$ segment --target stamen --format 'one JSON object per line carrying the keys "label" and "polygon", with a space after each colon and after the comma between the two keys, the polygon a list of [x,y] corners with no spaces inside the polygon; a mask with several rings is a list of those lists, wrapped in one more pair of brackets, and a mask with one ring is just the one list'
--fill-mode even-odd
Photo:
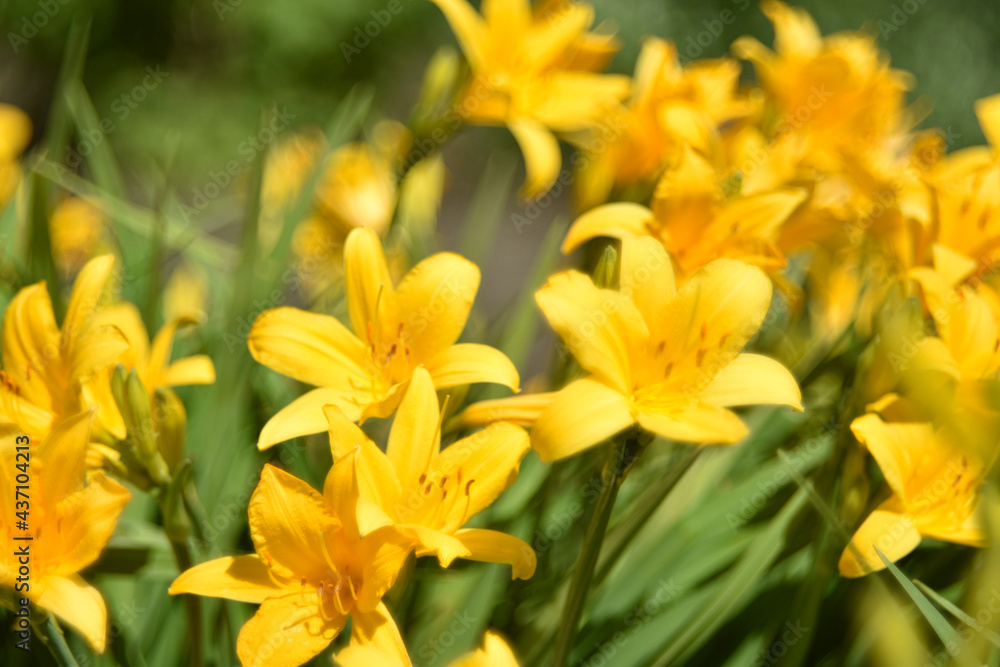
{"label": "stamen", "polygon": [[333,572],[339,579],[341,575],[338,569],[331,559],[325,540],[325,531],[320,530],[320,545],[322,554],[327,564]]}

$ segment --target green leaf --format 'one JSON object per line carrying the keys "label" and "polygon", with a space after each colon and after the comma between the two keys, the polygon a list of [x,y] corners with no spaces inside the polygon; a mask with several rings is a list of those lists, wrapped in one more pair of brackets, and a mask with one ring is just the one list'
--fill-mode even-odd
{"label": "green leaf", "polygon": [[970,615],[939,593],[935,591],[919,580],[912,581],[917,587],[950,613],[970,627],[981,633],[987,639],[1000,649],[1000,636],[989,628],[981,625]]}
{"label": "green leaf", "polygon": [[900,584],[938,636],[945,646],[953,646],[958,645],[961,639],[958,633],[944,617],[896,565],[889,560],[876,545],[875,550],[886,566]]}

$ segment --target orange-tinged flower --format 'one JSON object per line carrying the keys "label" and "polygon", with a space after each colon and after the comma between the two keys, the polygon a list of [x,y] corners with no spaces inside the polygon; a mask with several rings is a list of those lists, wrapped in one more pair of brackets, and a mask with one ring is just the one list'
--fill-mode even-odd
{"label": "orange-tinged flower", "polygon": [[740,63],[730,58],[697,61],[681,66],[674,43],[656,38],[646,38],[635,66],[632,92],[624,107],[611,107],[600,131],[600,149],[584,161],[577,194],[578,208],[585,210],[604,202],[614,187],[624,188],[637,184],[654,184],[666,166],[676,161],[678,152],[689,145],[708,155],[720,140],[724,127],[732,127],[753,110],[749,100],[738,94],[738,82],[741,69]]}
{"label": "orange-tinged flower", "polygon": [[[107,615],[105,603],[99,591],[87,583],[79,573],[96,560],[113,532],[119,515],[130,498],[129,491],[119,483],[100,472],[87,473],[86,461],[93,413],[91,409],[59,422],[39,445],[31,445],[28,455],[19,454],[14,435],[5,435],[0,456],[0,523],[4,538],[4,548],[0,560],[0,586],[16,591],[78,631],[95,651],[101,652],[105,649]],[[24,511],[23,494],[15,497],[15,480],[20,472],[29,476],[30,511],[26,512],[27,530],[16,527],[14,521],[18,511]],[[16,552],[25,545],[30,549],[30,574],[18,584],[20,562]],[[27,463],[28,474],[17,466]],[[30,536],[30,541],[16,539]]]}
{"label": "orange-tinged flower", "polygon": [[597,288],[588,277],[573,270],[554,276],[535,296],[545,316],[588,375],[561,389],[539,416],[531,432],[532,445],[544,460],[561,459],[597,444],[636,423],[649,432],[680,441],[732,443],[747,435],[747,427],[728,407],[759,404],[787,405],[801,410],[801,396],[795,380],[785,367],[769,357],[740,352],[762,324],[771,300],[771,283],[761,270],[732,259],[718,259],[708,264],[677,290],[670,261],[660,242],[646,236],[622,241],[620,291]]}
{"label": "orange-tinged flower", "polygon": [[651,209],[638,204],[614,203],[595,208],[578,218],[570,228],[563,243],[563,252],[569,252],[588,240],[600,236],[616,238],[651,236],[663,244],[676,265],[681,282],[710,261],[722,257],[734,258],[768,269],[784,266],[784,258],[776,246],[779,228],[806,197],[806,191],[799,188],[780,188],[747,196],[726,197],[720,176],[706,158],[688,146],[681,149],[679,162],[664,174],[656,190]]}
{"label": "orange-tinged flower", "polygon": [[807,137],[811,151],[835,154],[845,148],[873,146],[884,137],[895,132],[903,121],[906,92],[912,87],[912,75],[889,67],[887,56],[877,48],[874,37],[860,32],[848,32],[822,37],[812,17],[804,10],[771,0],[761,3],[761,8],[775,27],[775,52],[750,37],[741,37],[732,45],[733,52],[739,57],[753,62],[762,86],[776,107],[779,128],[788,128]]}
{"label": "orange-tinged flower", "polygon": [[464,328],[479,284],[479,268],[456,254],[440,253],[421,261],[394,287],[378,236],[370,229],[360,228],[350,233],[345,249],[346,293],[352,332],[333,317],[285,307],[264,312],[253,324],[247,344],[257,362],[305,383],[319,386],[277,413],[262,429],[258,444],[261,449],[297,436],[321,432],[328,427],[322,408],[328,404],[337,405],[351,421],[390,415],[399,403],[415,368],[424,365],[438,389],[478,382],[495,382],[517,390],[520,379],[511,361],[498,350],[481,344],[454,344]]}
{"label": "orange-tinged flower", "polygon": [[530,546],[518,538],[492,530],[462,528],[469,519],[490,505],[516,479],[520,462],[529,449],[528,434],[520,427],[507,423],[496,423],[440,450],[440,418],[438,400],[430,374],[422,368],[417,368],[397,412],[384,454],[336,405],[326,407],[332,454],[337,461],[357,448],[361,496],[371,507],[373,525],[391,522],[418,541],[417,556],[436,555],[445,568],[456,558],[511,564],[514,578],[531,578],[537,559]]}
{"label": "orange-tinged flower", "polygon": [[556,180],[561,162],[559,147],[553,132],[575,132],[600,124],[608,108],[617,104],[628,94],[630,83],[628,77],[593,73],[604,67],[617,48],[613,36],[587,32],[595,19],[590,5],[564,0],[537,3],[533,10],[529,0],[489,0],[482,5],[482,16],[465,0],[431,0],[444,12],[472,69],[472,78],[456,108],[471,123],[507,124],[525,155],[527,180],[522,191],[525,197],[534,198],[545,193]]}
{"label": "orange-tinged flower", "polygon": [[260,604],[256,614],[241,628],[236,651],[244,667],[292,667],[304,663],[325,649],[351,619],[353,644],[371,645],[390,654],[405,653],[400,634],[381,597],[392,587],[412,548],[408,540],[390,525],[362,534],[358,521],[359,484],[356,451],[343,456],[330,471],[323,496],[302,481],[268,464],[248,506],[250,531],[257,554],[214,559],[182,572],[170,587],[170,594],[190,593]]}
{"label": "orange-tinged flower", "polygon": [[125,437],[124,426],[108,390],[101,389],[107,377],[104,371],[115,363],[128,348],[129,344],[122,332],[115,327],[95,322],[94,316],[104,288],[113,268],[114,260],[109,254],[89,261],[77,276],[62,327],[57,327],[50,299],[44,281],[21,290],[10,303],[4,315],[2,330],[3,385],[0,389],[0,424],[15,425],[34,440],[44,438],[55,423],[88,407],[96,406],[99,425],[119,438]]}
{"label": "orange-tinged flower", "polygon": [[876,460],[893,492],[892,496],[866,518],[841,556],[839,570],[844,577],[859,577],[886,567],[875,550],[876,545],[890,561],[895,562],[916,548],[923,537],[976,546],[984,545],[985,536],[978,521],[979,488],[989,466],[943,431],[927,423],[886,423],[877,415],[869,414],[856,419],[851,426],[853,432]]}

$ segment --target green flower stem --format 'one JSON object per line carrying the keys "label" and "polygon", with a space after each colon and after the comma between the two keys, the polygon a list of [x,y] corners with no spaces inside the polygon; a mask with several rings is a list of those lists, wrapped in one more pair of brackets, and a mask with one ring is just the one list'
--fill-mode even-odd
{"label": "green flower stem", "polygon": [[[200,598],[195,595],[184,595],[189,631],[189,637],[191,649],[189,664],[193,667],[199,667],[203,666],[202,647],[202,611]],[[194,563],[186,540],[172,540],[171,545],[179,571],[183,572],[192,567]]]}
{"label": "green flower stem", "polygon": [[49,649],[58,664],[62,667],[79,667],[78,663],[66,641],[65,637],[54,616],[49,614],[45,621],[35,626],[39,633],[39,637],[42,641]]}
{"label": "green flower stem", "polygon": [[556,634],[553,667],[564,667],[567,663],[580,618],[618,491],[632,464],[640,451],[639,433],[630,431],[622,434],[613,442],[610,456],[601,471],[602,487],[585,534],[580,556],[573,573],[563,610],[561,623]]}

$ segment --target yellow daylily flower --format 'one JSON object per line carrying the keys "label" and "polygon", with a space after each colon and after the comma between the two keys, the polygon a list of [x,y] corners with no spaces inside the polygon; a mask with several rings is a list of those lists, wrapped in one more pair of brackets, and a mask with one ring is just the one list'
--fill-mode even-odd
{"label": "yellow daylily flower", "polygon": [[[484,637],[483,647],[471,653],[464,655],[449,663],[448,667],[518,667],[518,663],[510,647],[501,636],[489,630]],[[412,667],[412,663],[406,654],[399,655],[386,652],[369,645],[350,645],[334,657],[334,663],[340,667],[371,667],[375,665],[382,667]]]}
{"label": "yellow daylily flower", "polygon": [[398,630],[381,598],[394,583],[412,548],[409,541],[390,525],[362,534],[358,522],[359,483],[356,452],[343,456],[329,472],[323,496],[306,483],[273,466],[266,465],[248,507],[250,531],[257,554],[221,558],[202,563],[180,574],[168,591],[173,595],[184,593],[224,598],[261,605],[239,633],[237,652],[243,667],[292,667],[303,664],[325,649],[351,619],[351,644],[371,645],[390,654],[406,653]]}
{"label": "yellow daylily flower", "polygon": [[779,133],[789,129],[806,138],[811,150],[835,155],[845,148],[875,144],[902,125],[906,93],[913,87],[912,76],[905,72],[889,68],[887,55],[880,51],[873,36],[859,32],[847,32],[823,37],[811,16],[804,10],[773,0],[761,2],[761,9],[775,27],[775,52],[769,49],[752,37],[742,37],[733,42],[732,51],[740,58],[753,62],[761,85],[777,109]]}
{"label": "yellow daylily flower", "polygon": [[582,162],[579,186],[576,190],[578,208],[585,210],[604,202],[614,187],[623,188],[638,184],[654,184],[666,166],[676,161],[678,152],[687,144],[708,155],[721,138],[722,127],[731,127],[753,110],[750,101],[737,93],[741,64],[732,59],[700,60],[681,66],[675,44],[658,38],[646,38],[636,62],[631,95],[623,107],[611,109],[599,136],[601,149]]}
{"label": "yellow daylily flower", "polygon": [[886,567],[875,550],[876,545],[892,563],[913,551],[924,537],[973,546],[983,546],[985,537],[978,520],[979,488],[989,466],[941,430],[927,423],[886,423],[878,415],[868,414],[853,421],[851,428],[860,443],[866,447],[880,467],[894,494],[866,518],[841,556],[838,569],[844,577],[859,577]]}
{"label": "yellow daylily flower", "polygon": [[801,395],[795,379],[781,363],[761,355],[739,352],[760,328],[771,300],[771,283],[761,270],[732,259],[713,260],[677,290],[669,257],[659,242],[649,237],[628,238],[622,241],[620,279],[621,291],[597,288],[587,276],[573,270],[556,275],[536,294],[536,300],[548,320],[588,375],[561,389],[537,419],[531,433],[532,444],[544,461],[564,458],[599,443],[636,423],[647,431],[680,441],[733,443],[747,435],[747,427],[728,407],[761,404],[787,405],[801,411]]}
{"label": "yellow daylily flower", "polygon": [[[935,253],[932,258],[936,269],[950,274],[954,280],[965,278],[978,268],[991,274],[1000,258],[1000,94],[976,102],[976,112],[981,127],[991,145],[968,148],[951,154],[935,165],[928,177],[936,205],[936,217],[933,235]],[[949,271],[940,265],[945,260],[954,269]]]}
{"label": "yellow daylily flower", "polygon": [[284,215],[298,200],[309,176],[323,160],[315,187],[315,200],[308,215],[295,230],[291,246],[298,260],[299,280],[307,292],[314,295],[322,293],[341,278],[341,254],[346,236],[354,228],[367,227],[382,235],[386,232],[395,212],[398,198],[397,167],[409,139],[409,132],[404,126],[391,120],[376,124],[369,142],[352,142],[336,148],[324,158],[327,148],[326,140],[318,130],[304,130],[278,146],[268,158],[262,186],[262,243],[266,248],[274,245],[282,228]]}
{"label": "yellow daylily flower", "polygon": [[458,111],[467,122],[485,124],[505,124],[515,137],[525,157],[527,179],[521,193],[529,199],[545,194],[558,177],[561,159],[558,143],[553,132],[575,132],[599,125],[609,107],[615,106],[629,93],[629,77],[593,73],[604,67],[617,48],[613,36],[588,32],[594,18],[592,6],[567,0],[559,0],[537,3],[533,9],[529,0],[489,0],[482,4],[482,16],[465,0],[432,0],[444,13],[472,69],[472,78],[457,105]]}
{"label": "yellow daylily flower", "polygon": [[[4,538],[4,548],[0,560],[0,586],[14,590],[15,598],[24,596],[79,632],[95,651],[103,652],[106,642],[107,610],[100,592],[78,574],[96,560],[113,532],[119,515],[131,497],[129,491],[120,483],[100,472],[87,473],[86,461],[93,411],[89,410],[59,422],[39,445],[31,445],[29,456],[19,455],[14,435],[4,435],[0,451],[0,525]],[[23,495],[16,496],[15,480],[25,462],[30,470],[30,510],[24,510]],[[26,578],[18,574],[22,563],[17,553],[24,548],[28,548],[30,573]],[[17,526],[14,519],[21,510],[26,514],[27,531]]]}
{"label": "yellow daylily flower", "polygon": [[151,397],[157,388],[190,385],[212,384],[216,381],[213,361],[206,355],[195,355],[171,362],[171,355],[175,336],[179,327],[197,322],[189,317],[180,317],[166,323],[156,335],[151,343],[144,323],[137,307],[128,301],[103,307],[95,316],[94,323],[99,326],[114,327],[123,334],[129,345],[118,360],[128,370],[134,369]]}
{"label": "yellow daylily flower", "polygon": [[953,287],[947,283],[956,274],[945,274],[926,268],[912,270],[910,275],[921,285],[926,305],[935,325],[937,336],[924,338],[916,342],[913,365],[921,369],[932,369],[941,371],[958,381],[977,381],[996,377],[1000,368],[1000,296],[983,282],[975,286],[960,283]]}
{"label": "yellow daylily flower", "polygon": [[17,107],[7,104],[0,104],[0,207],[4,207],[13,195],[21,178],[21,167],[18,161],[19,156],[30,142],[32,135],[32,123],[27,114]]}
{"label": "yellow daylily flower", "polygon": [[660,241],[673,259],[681,282],[710,261],[722,257],[738,259],[768,269],[784,266],[784,258],[776,246],[779,228],[806,197],[806,190],[788,187],[746,196],[725,197],[722,181],[709,161],[687,145],[680,152],[679,162],[664,174],[657,187],[651,209],[634,203],[611,203],[591,210],[576,220],[570,228],[563,243],[563,252],[568,253],[588,240],[600,236],[616,238],[651,236]]}
{"label": "yellow daylily flower", "polygon": [[105,224],[105,215],[93,202],[81,197],[68,197],[59,202],[50,218],[49,227],[53,258],[57,267],[63,275],[71,275],[77,271],[96,254],[104,236]]}
{"label": "yellow daylily flower", "polygon": [[496,423],[441,450],[440,416],[437,396],[431,375],[422,368],[417,368],[397,412],[384,454],[337,406],[326,406],[331,448],[335,462],[358,448],[358,460],[361,498],[372,506],[374,526],[387,520],[418,541],[417,556],[437,555],[442,566],[448,567],[455,558],[510,564],[514,578],[530,578],[535,571],[536,557],[530,546],[518,538],[492,530],[462,528],[469,519],[490,505],[516,479],[520,462],[529,449],[528,434],[520,427],[507,423]]}
{"label": "yellow daylily flower", "polygon": [[494,382],[518,391],[519,377],[511,361],[499,350],[480,344],[454,344],[464,328],[478,287],[480,275],[477,266],[457,255],[440,252],[420,262],[394,287],[378,235],[366,228],[359,228],[349,234],[345,249],[346,294],[352,332],[333,317],[285,307],[264,312],[254,322],[247,341],[254,359],[275,371],[317,387],[278,412],[263,428],[257,445],[263,449],[288,439],[327,430],[322,408],[328,404],[336,405],[353,421],[389,416],[400,402],[414,369],[423,364],[439,389],[479,382]]}
{"label": "yellow daylily flower", "polygon": [[102,382],[106,382],[105,370],[115,364],[130,345],[120,329],[95,322],[94,316],[105,285],[113,271],[114,258],[106,254],[89,261],[77,276],[61,329],[57,327],[49,295],[43,281],[19,290],[4,314],[1,337],[3,374],[0,389],[0,424],[13,424],[34,440],[44,438],[55,423],[88,407],[97,406],[98,424],[118,438],[125,438],[125,429],[109,391],[102,389]]}

